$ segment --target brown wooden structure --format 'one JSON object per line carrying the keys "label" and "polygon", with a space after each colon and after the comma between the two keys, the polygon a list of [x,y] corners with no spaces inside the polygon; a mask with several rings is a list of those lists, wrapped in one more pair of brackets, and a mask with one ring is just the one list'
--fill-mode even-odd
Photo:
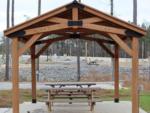
{"label": "brown wooden structure", "polygon": [[[119,100],[119,48],[123,49],[132,59],[132,95],[131,93],[132,99],[132,113],[139,113],[138,100],[138,42],[139,38],[140,38],[146,34],[146,31],[133,24],[130,24],[119,19],[111,16],[95,9],[75,1],[75,2],[70,3],[61,7],[37,17],[18,25],[4,31],[4,35],[12,39],[12,82],[13,86],[12,93],[13,93],[12,100],[13,113],[19,113],[19,58],[26,50],[30,49],[31,51],[32,79],[32,100],[35,104],[36,100],[36,82],[35,63],[35,59],[39,57],[53,42],[70,39],[77,39],[75,38],[94,41],[98,43],[110,56],[114,58],[114,66],[115,72],[114,70],[115,91],[114,98],[117,103]],[[49,35],[53,35],[54,33],[56,37],[52,39],[43,39],[44,37]],[[35,49],[38,44],[43,44],[43,47],[39,51],[35,51]],[[114,45],[114,52],[108,48],[107,44]],[[92,38],[93,33],[99,35],[99,37]],[[19,46],[20,43],[24,44],[24,46]],[[129,47],[127,43],[131,42]]]}

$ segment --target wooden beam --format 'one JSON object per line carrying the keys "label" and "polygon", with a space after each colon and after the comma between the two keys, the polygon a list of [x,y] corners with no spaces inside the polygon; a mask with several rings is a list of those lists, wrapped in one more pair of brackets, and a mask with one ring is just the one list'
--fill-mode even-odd
{"label": "wooden beam", "polygon": [[97,17],[90,17],[92,18],[88,18],[82,19],[84,25],[85,24],[90,24],[98,22],[100,22],[105,21]]}
{"label": "wooden beam", "polygon": [[67,24],[69,20],[69,19],[62,18],[58,17],[54,17],[52,18],[47,20],[48,22],[52,22],[62,24]]}
{"label": "wooden beam", "polygon": [[32,45],[31,48],[31,68],[32,76],[31,74],[32,78],[32,103],[36,103],[36,67],[35,54],[35,45]]}
{"label": "wooden beam", "polygon": [[124,29],[112,27],[102,25],[88,24],[83,24],[83,26],[82,27],[87,29],[94,30],[106,33],[112,33],[122,35],[126,35],[126,29]]}
{"label": "wooden beam", "polygon": [[19,57],[21,55],[28,49],[40,38],[42,34],[35,34],[37,35],[33,35],[31,38],[31,39],[28,40],[23,47],[19,49]]}
{"label": "wooden beam", "polygon": [[139,101],[138,88],[138,63],[139,65],[138,61],[138,57],[139,43],[137,38],[133,37],[132,40],[132,83],[131,81],[132,89],[131,87],[132,95],[132,113],[139,113],[139,102],[138,99]]}
{"label": "wooden beam", "polygon": [[122,26],[126,28],[137,32],[144,36],[145,34],[146,36],[146,31],[144,29],[140,28],[137,26],[124,21],[117,18],[113,17],[112,16],[102,12],[89,7],[85,7],[84,10],[85,11],[89,13],[93,14],[99,17],[100,18],[104,19],[105,20],[113,23],[117,25]]}
{"label": "wooden beam", "polygon": [[114,58],[114,53],[104,44],[99,41],[96,42],[109,54],[109,55]]}
{"label": "wooden beam", "polygon": [[[79,16],[78,13],[78,8],[73,8],[72,11],[72,20],[74,21],[78,21],[79,18],[77,17]],[[78,28],[78,26],[74,26],[73,28]]]}
{"label": "wooden beam", "polygon": [[115,34],[113,34],[109,33],[109,35],[121,48],[130,56],[132,56],[132,49],[130,48],[129,47],[122,39]]}
{"label": "wooden beam", "polygon": [[52,11],[48,12],[43,15],[42,15],[37,18],[37,17],[32,19],[28,21],[18,25],[5,31],[5,36],[11,35],[10,34],[20,30],[23,30],[24,28],[28,28],[27,27],[39,22],[40,22],[49,18],[56,15],[61,13],[67,10],[67,8],[65,7],[60,7],[62,8],[58,8]]}
{"label": "wooden beam", "polygon": [[114,98],[114,102],[119,102],[119,47],[116,43],[115,47],[115,51],[114,60],[114,91],[115,89],[114,93],[115,91]]}
{"label": "wooden beam", "polygon": [[[58,17],[54,17],[52,18],[47,20],[48,22],[52,22],[62,24],[67,24],[69,20],[69,19],[62,18]],[[98,22],[102,22],[103,20],[97,17],[92,17],[88,18],[82,19],[80,20],[83,21],[84,24],[90,24]],[[74,20],[78,21],[76,20],[78,20],[76,16],[74,16],[73,19]],[[75,14],[74,15],[77,15],[77,10],[73,9],[75,10]]]}
{"label": "wooden beam", "polygon": [[41,27],[31,29],[25,30],[25,32],[24,36],[31,35],[35,34],[42,33],[50,32],[63,29],[68,28],[68,25],[66,24],[55,24],[57,25],[53,25]]}
{"label": "wooden beam", "polygon": [[18,51],[19,53],[18,49],[19,45],[18,41],[18,37],[16,37],[12,39],[12,103],[13,113],[19,113],[19,59],[18,55],[19,57],[18,53],[19,55]]}

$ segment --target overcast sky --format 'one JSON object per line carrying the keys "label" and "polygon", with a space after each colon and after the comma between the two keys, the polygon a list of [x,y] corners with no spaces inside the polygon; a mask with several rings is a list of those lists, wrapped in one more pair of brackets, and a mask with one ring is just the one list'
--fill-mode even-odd
{"label": "overcast sky", "polygon": [[[27,20],[27,18],[32,18],[36,16],[37,16],[37,1],[39,0],[15,0],[15,24],[18,24],[22,22]],[[117,17],[122,19],[126,21],[131,21],[133,20],[133,16],[132,15],[133,9],[132,4],[133,0],[114,0],[114,15]],[[150,0],[138,0],[138,24],[150,22]],[[90,6],[98,9],[107,13],[110,13],[110,0],[82,0],[83,3]],[[42,13],[44,13],[57,7],[68,3],[74,0],[42,0]],[[6,4],[7,0],[0,0],[0,32],[6,29]]]}

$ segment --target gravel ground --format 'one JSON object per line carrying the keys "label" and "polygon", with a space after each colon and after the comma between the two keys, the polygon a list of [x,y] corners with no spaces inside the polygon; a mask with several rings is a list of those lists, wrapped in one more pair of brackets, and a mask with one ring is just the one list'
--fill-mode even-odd
{"label": "gravel ground", "polygon": [[[40,81],[76,81],[77,79],[77,70],[76,57],[60,57],[54,56],[50,58],[48,62],[46,61],[46,57],[44,56],[40,58],[40,73],[39,71],[40,77]],[[87,62],[84,57],[81,57],[81,77],[90,75],[107,76],[111,76],[112,74],[112,70],[113,70],[110,58],[96,58],[98,57],[89,58],[88,57]],[[20,81],[30,81],[31,79],[31,65],[29,64],[30,60],[28,60],[29,58],[29,56],[22,56],[20,60]],[[127,77],[130,77],[131,71],[131,59],[120,59],[120,75],[127,75]],[[146,76],[150,73],[148,61],[147,59],[145,60],[140,60],[139,71],[139,72],[141,76]],[[4,65],[1,65],[0,68],[0,79],[1,81],[4,80],[4,75],[5,70]],[[97,65],[89,65],[87,64],[91,61],[96,61]],[[10,76],[11,74],[11,66],[10,68]],[[121,76],[120,78],[122,79]]]}

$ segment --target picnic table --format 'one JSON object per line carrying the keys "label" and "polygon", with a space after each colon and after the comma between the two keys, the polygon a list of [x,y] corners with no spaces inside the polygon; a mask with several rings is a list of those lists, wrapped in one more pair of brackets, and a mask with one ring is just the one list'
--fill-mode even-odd
{"label": "picnic table", "polygon": [[53,103],[70,103],[68,104],[77,103],[88,103],[89,106],[90,104],[90,110],[93,111],[94,109],[95,102],[96,102],[93,97],[93,92],[94,92],[100,88],[94,88],[90,86],[96,85],[96,83],[86,82],[87,83],[83,82],[74,82],[70,83],[72,82],[67,83],[69,82],[64,83],[60,82],[62,83],[48,83],[44,85],[52,86],[51,87],[47,89],[48,95],[48,101],[47,99],[46,103],[50,111],[52,110]]}
{"label": "picnic table", "polygon": [[54,88],[58,86],[59,88],[67,86],[78,86],[82,88],[84,87],[82,86],[86,86],[89,87],[95,85],[96,85],[96,83],[90,82],[59,82],[55,83],[48,83],[44,85],[50,86]]}

